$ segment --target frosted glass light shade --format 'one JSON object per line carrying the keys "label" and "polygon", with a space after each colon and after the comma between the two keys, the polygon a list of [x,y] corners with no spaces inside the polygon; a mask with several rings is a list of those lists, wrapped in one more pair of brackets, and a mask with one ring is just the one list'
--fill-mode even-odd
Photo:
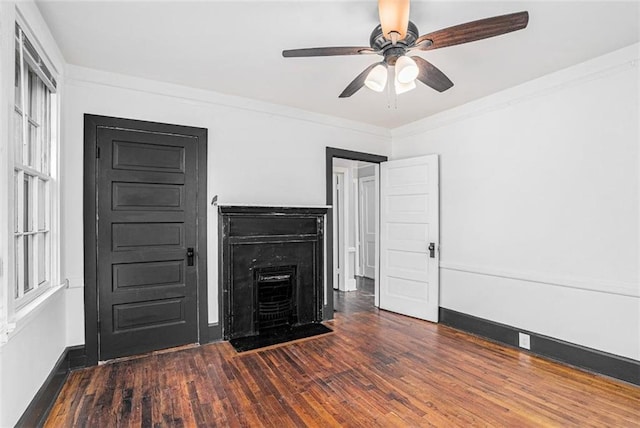
{"label": "frosted glass light shade", "polygon": [[383,64],[379,64],[370,71],[365,81],[365,85],[369,88],[377,92],[382,92],[386,86],[387,78],[387,69]]}
{"label": "frosted glass light shade", "polygon": [[419,74],[419,70],[417,65],[415,61],[411,58],[407,56],[402,56],[397,59],[395,67],[396,73],[396,79],[401,83],[408,83],[414,81]]}
{"label": "frosted glass light shade", "polygon": [[380,21],[384,37],[388,40],[395,41],[404,39],[407,32],[409,18],[410,0],[378,0],[378,8]]}
{"label": "frosted glass light shade", "polygon": [[409,91],[416,88],[416,84],[414,80],[404,83],[399,81],[397,77],[397,68],[396,70],[396,77],[394,80],[394,86],[396,95],[399,95]]}

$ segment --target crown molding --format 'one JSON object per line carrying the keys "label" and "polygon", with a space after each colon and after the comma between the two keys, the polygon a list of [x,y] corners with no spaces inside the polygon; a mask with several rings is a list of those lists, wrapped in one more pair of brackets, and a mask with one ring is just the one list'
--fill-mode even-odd
{"label": "crown molding", "polygon": [[67,64],[65,80],[66,85],[85,86],[97,85],[129,90],[179,99],[189,102],[193,102],[284,117],[347,130],[369,135],[383,141],[391,142],[391,133],[389,129],[354,121],[295,108],[217,92],[158,81]]}
{"label": "crown molding", "polygon": [[640,42],[544,76],[504,90],[465,104],[396,128],[391,130],[392,140],[394,144],[396,139],[414,136],[435,129],[468,119],[506,108],[560,91],[566,88],[614,75],[632,68],[637,68],[640,60]]}

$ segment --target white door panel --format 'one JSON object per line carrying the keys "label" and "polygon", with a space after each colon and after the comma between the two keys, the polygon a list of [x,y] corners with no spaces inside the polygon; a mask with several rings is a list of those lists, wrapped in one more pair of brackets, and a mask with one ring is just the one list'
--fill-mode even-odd
{"label": "white door panel", "polygon": [[375,204],[376,196],[375,177],[360,178],[360,210],[362,217],[361,229],[362,231],[361,235],[362,243],[361,248],[363,249],[362,260],[362,272],[365,277],[374,278],[375,274],[376,242],[376,209]]}
{"label": "white door panel", "polygon": [[343,197],[344,186],[344,172],[338,173],[334,172],[333,177],[334,225],[333,229],[334,239],[333,258],[334,262],[333,283],[333,288],[336,289],[344,290],[345,273],[343,252],[344,250],[344,215]]}
{"label": "white door panel", "polygon": [[402,187],[409,186],[413,186],[422,183],[426,184],[428,180],[427,168],[423,165],[409,165],[404,167],[398,168],[390,167],[388,171],[388,184],[391,186],[398,186]]}
{"label": "white door panel", "polygon": [[428,231],[428,224],[408,223],[394,223],[388,220],[386,226],[389,236],[393,237],[397,240],[409,242],[410,241],[423,242],[428,239],[429,234]]}
{"label": "white door panel", "polygon": [[[438,161],[437,154],[421,157],[385,162],[381,164],[381,207],[380,308],[436,322],[438,321],[439,291],[439,255],[437,250],[439,243],[439,216]],[[435,248],[434,257],[430,257],[429,246],[432,242]]]}
{"label": "white door panel", "polygon": [[419,299],[424,299],[428,298],[428,289],[422,286],[422,282],[393,277],[389,277],[389,293],[395,297],[408,300]]}

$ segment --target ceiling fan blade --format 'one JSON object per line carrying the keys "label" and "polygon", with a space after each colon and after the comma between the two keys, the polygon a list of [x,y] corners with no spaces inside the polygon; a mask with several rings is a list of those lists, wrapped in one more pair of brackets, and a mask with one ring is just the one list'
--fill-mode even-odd
{"label": "ceiling fan blade", "polygon": [[450,27],[420,36],[415,43],[415,49],[420,50],[431,50],[475,41],[496,36],[525,28],[528,23],[529,16],[527,11],[488,18],[470,22]]}
{"label": "ceiling fan blade", "polygon": [[355,93],[364,86],[366,78],[371,70],[378,65],[382,63],[378,62],[373,64],[368,67],[355,78],[344,90],[339,96],[339,98],[344,98],[349,97]]}
{"label": "ceiling fan blade", "polygon": [[283,57],[306,57],[329,56],[352,55],[377,53],[377,51],[369,47],[321,47],[319,48],[310,48],[286,50],[282,52]]}
{"label": "ceiling fan blade", "polygon": [[419,68],[419,72],[417,79],[426,85],[440,92],[442,92],[452,87],[453,84],[449,78],[437,68],[427,61],[420,57],[416,56],[410,57],[415,61]]}

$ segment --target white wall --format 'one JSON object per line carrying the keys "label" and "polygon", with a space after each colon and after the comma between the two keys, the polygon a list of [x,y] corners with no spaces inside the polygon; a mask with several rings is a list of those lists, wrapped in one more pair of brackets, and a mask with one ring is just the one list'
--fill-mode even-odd
{"label": "white wall", "polygon": [[[15,23],[17,18],[30,40],[46,53],[49,62],[48,66],[62,77],[64,70],[64,60],[36,6],[31,2],[0,2],[0,202],[0,257],[2,264],[0,271],[0,427],[14,426],[51,371],[66,346],[65,329],[65,301],[58,270],[55,265],[55,253],[51,279],[53,288],[24,307],[15,309],[12,298],[14,280],[13,257],[9,249],[13,244],[13,166],[12,137],[13,127],[9,125],[14,113],[14,45]],[[55,237],[57,232],[55,212],[52,221],[52,233]],[[63,85],[59,85],[58,97],[64,97]],[[54,192],[57,177],[54,166],[53,173]]]}
{"label": "white wall", "polygon": [[21,320],[18,328],[12,333],[8,342],[0,347],[0,414],[0,427],[9,427],[14,426],[51,372],[65,348],[65,331],[64,326],[65,312],[64,289],[59,289],[45,301],[26,318]]}
{"label": "white wall", "polygon": [[[208,128],[208,201],[219,194],[219,203],[244,203],[268,205],[325,205],[325,147],[329,146],[385,155],[390,153],[390,132],[383,129],[254,101],[183,87],[69,66],[63,130],[64,140],[63,184],[65,191],[63,209],[63,273],[72,283],[68,293],[68,330],[69,344],[84,344],[83,321],[82,211],[83,143],[83,114],[88,113]],[[208,213],[208,248],[209,322],[217,322],[217,210],[210,205]]]}
{"label": "white wall", "polygon": [[639,197],[639,44],[624,49],[393,131],[393,159],[432,153],[440,153],[441,189],[441,306],[447,308],[622,356],[640,360]]}

